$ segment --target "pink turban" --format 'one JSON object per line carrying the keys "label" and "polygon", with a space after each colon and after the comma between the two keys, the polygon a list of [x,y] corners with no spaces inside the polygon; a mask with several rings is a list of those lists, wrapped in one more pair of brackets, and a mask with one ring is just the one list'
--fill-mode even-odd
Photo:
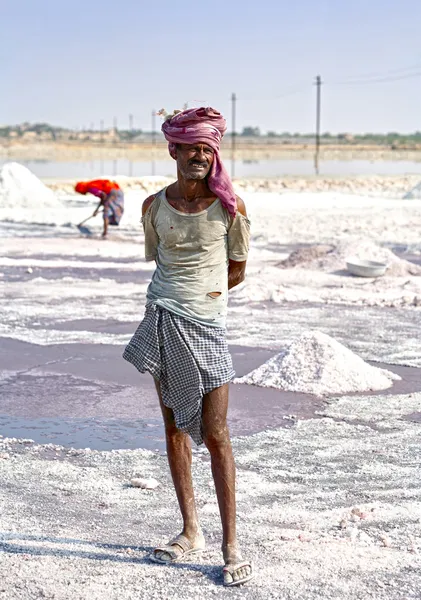
{"label": "pink turban", "polygon": [[209,107],[187,109],[178,113],[163,123],[162,130],[166,139],[169,143],[168,147],[171,156],[175,158],[176,143],[184,144],[207,143],[214,151],[214,159],[208,177],[208,187],[220,200],[223,207],[234,217],[237,210],[236,196],[229,176],[221,160],[219,152],[221,140],[226,130],[226,121],[220,113]]}

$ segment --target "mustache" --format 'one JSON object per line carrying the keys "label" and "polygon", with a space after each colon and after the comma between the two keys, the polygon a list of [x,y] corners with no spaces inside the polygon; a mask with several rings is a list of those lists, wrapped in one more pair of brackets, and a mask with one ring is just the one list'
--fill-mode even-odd
{"label": "mustache", "polygon": [[191,159],[188,161],[188,165],[195,165],[205,167],[209,166],[207,162],[199,161],[195,159]]}

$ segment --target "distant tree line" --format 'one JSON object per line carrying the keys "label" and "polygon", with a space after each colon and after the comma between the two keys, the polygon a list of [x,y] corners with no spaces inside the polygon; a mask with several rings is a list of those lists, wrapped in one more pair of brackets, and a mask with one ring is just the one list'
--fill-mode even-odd
{"label": "distant tree line", "polygon": [[[100,135],[101,131],[94,128],[87,128],[75,129],[59,127],[44,123],[37,123],[33,124],[27,123],[13,126],[0,126],[0,138],[20,138],[30,134],[34,134],[40,136],[47,135],[51,140],[61,139],[65,133],[68,139],[75,139],[85,135],[94,134]],[[118,137],[123,141],[130,141],[142,134],[142,129],[130,129],[132,130],[118,129]],[[104,131],[111,131],[109,129]]]}
{"label": "distant tree line", "polygon": [[[321,135],[322,140],[334,142],[335,141],[362,143],[384,144],[405,143],[421,143],[421,131],[416,131],[412,133],[404,134],[396,132],[380,133],[371,133],[359,134],[343,133],[333,134],[326,132]],[[315,133],[283,132],[268,131],[264,136],[261,132],[259,127],[246,126],[239,135],[242,137],[260,137],[275,138],[287,140],[305,140],[314,139]]]}
{"label": "distant tree line", "polygon": [[[332,134],[327,131],[321,135],[322,142],[328,143],[371,144],[385,145],[416,144],[421,144],[421,131],[415,131],[414,133],[404,134],[398,132],[357,134],[345,133]],[[98,129],[84,129],[74,130],[67,128],[53,126],[47,123],[24,123],[20,125],[0,127],[0,138],[20,137],[29,132],[38,135],[48,134],[51,140],[59,139],[66,133],[69,139],[77,138],[83,134],[96,134],[100,133]],[[258,126],[245,126],[238,135],[245,138],[267,138],[287,143],[303,141],[307,143],[315,138],[315,133],[283,132],[269,131],[264,135]],[[151,135],[151,132],[144,132],[140,129],[118,129],[118,135],[121,141],[131,141],[143,134]],[[229,131],[228,136],[233,135]]]}

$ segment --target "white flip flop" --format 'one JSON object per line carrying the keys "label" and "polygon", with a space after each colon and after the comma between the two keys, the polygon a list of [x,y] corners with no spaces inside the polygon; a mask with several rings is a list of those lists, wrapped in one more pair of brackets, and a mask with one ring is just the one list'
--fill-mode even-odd
{"label": "white flip flop", "polygon": [[[245,561],[241,562],[227,565],[223,568],[224,586],[229,587],[237,586],[245,583],[253,579],[254,575],[253,569],[253,565],[251,561]],[[249,566],[251,569],[251,573],[243,578],[235,580],[233,578],[233,573],[246,566]],[[233,581],[226,581],[226,574],[229,574],[232,580]]]}
{"label": "white flip flop", "polygon": [[[193,544],[188,538],[182,534],[179,534],[165,546],[155,548],[148,558],[153,562],[161,564],[171,564],[182,561],[188,556],[199,554],[205,550],[205,541],[202,534]],[[170,556],[169,560],[162,559],[155,554],[159,552],[163,552]],[[174,546],[179,546],[182,550],[181,554],[175,550]]]}

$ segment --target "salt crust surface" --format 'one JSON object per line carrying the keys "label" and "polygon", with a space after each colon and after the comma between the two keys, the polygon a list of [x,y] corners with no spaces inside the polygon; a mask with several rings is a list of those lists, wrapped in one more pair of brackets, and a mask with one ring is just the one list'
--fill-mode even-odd
{"label": "salt crust surface", "polygon": [[[355,396],[331,400],[322,418],[301,422],[292,429],[266,432],[233,441],[238,469],[238,517],[240,542],[256,565],[256,579],[247,587],[229,593],[245,600],[314,600],[322,598],[338,600],[418,600],[421,587],[421,459],[420,426],[402,418],[421,409],[421,393],[402,396]],[[208,544],[207,553],[192,563],[170,568],[149,564],[145,557],[156,544],[165,542],[182,528],[173,521],[178,512],[166,459],[146,451],[93,452],[68,450],[51,445],[37,446],[14,440],[0,440],[0,510],[2,525],[0,535],[0,592],[9,600],[69,600],[196,599],[226,598],[227,592],[220,584],[220,526],[208,462],[203,462],[203,450],[192,455],[200,519]],[[16,259],[24,257],[26,271],[32,254],[43,255],[32,279],[7,283],[8,312],[4,322],[9,336],[27,340],[39,332],[38,343],[73,341],[123,343],[120,334],[109,334],[105,340],[94,331],[51,330],[51,323],[101,311],[102,316],[122,300],[125,318],[142,316],[145,284],[138,287],[93,277],[90,282],[78,278],[53,283],[41,276],[51,261],[70,260],[81,270],[87,256],[107,257],[107,263],[121,257],[140,260],[143,244],[82,240],[61,225],[81,221],[88,207],[69,195],[64,208],[30,214],[32,209],[0,209],[0,221],[7,213],[16,225],[10,234],[10,221],[2,231],[12,236],[3,247]],[[254,281],[254,293],[267,283],[269,300],[281,286],[279,267],[273,266],[274,280],[265,281],[267,263],[277,264],[289,254],[286,243],[335,244],[345,238],[362,235],[376,243],[403,243],[420,252],[421,202],[374,201],[347,195],[286,194],[281,201],[277,194],[250,194],[245,198],[254,225],[248,276]],[[365,354],[371,359],[378,351],[385,362],[396,351],[403,352],[412,334],[411,361],[419,365],[419,328],[415,328],[417,309],[412,303],[405,309],[364,308],[358,321],[356,308],[330,306],[335,297],[349,302],[339,286],[329,288],[335,276],[320,270],[287,269],[290,300],[259,305],[255,297],[231,296],[232,329],[244,344],[279,344],[281,330],[286,341],[311,322],[323,321],[326,329],[342,327],[350,335],[348,318],[353,315],[352,339],[362,348],[373,339]],[[125,237],[137,233],[142,192],[127,195],[132,217],[122,226]],[[361,300],[379,302],[385,290],[370,294],[371,281],[343,289]],[[155,492],[135,489],[127,484],[135,477],[156,478],[162,486]],[[384,279],[397,298],[407,293],[398,287],[420,278],[410,276]],[[300,295],[326,304],[306,307],[290,303]],[[49,329],[32,329],[38,319],[49,319]],[[48,230],[32,225],[43,220],[56,226]],[[414,329],[404,329],[410,314]],[[19,266],[4,263],[1,270]],[[34,236],[23,244],[20,236]],[[343,286],[357,282],[349,277]],[[301,270],[306,278],[297,282]],[[396,360],[407,364],[408,356]]]}
{"label": "salt crust surface", "polygon": [[[421,459],[420,426],[402,418],[421,409],[421,393],[380,398],[375,396],[353,396],[331,401],[322,418],[299,422],[295,428],[271,431],[232,440],[237,464],[238,521],[239,537],[245,555],[253,559],[256,569],[256,580],[239,590],[231,590],[229,595],[246,600],[367,600],[418,600],[421,587]],[[208,545],[205,554],[172,568],[151,564],[146,558],[151,549],[176,535],[182,529],[166,457],[142,450],[103,452],[67,449],[52,445],[41,446],[17,440],[0,439],[1,473],[0,502],[2,525],[0,536],[0,588],[6,600],[71,600],[196,599],[227,598],[227,591],[221,586],[221,532],[209,462],[202,460],[208,451],[193,451],[193,469],[199,518]],[[133,477],[156,478],[162,485],[155,491],[136,489],[128,484]]]}
{"label": "salt crust surface", "polygon": [[311,394],[318,396],[389,389],[394,380],[402,379],[397,375],[389,371],[371,366],[353,352],[329,336],[319,331],[307,331],[294,341],[282,352],[271,358],[262,365],[243,377],[234,379],[234,383],[242,383]]}

